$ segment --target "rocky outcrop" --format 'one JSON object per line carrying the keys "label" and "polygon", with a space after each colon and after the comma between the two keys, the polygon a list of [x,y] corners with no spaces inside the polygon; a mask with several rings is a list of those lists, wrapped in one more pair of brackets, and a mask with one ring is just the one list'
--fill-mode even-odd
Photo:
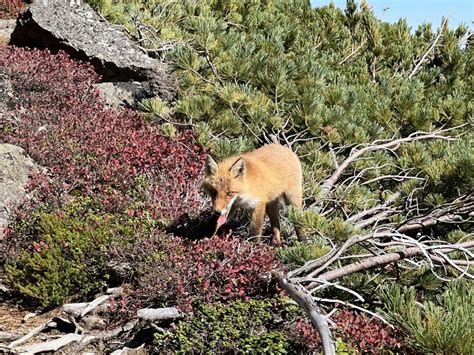
{"label": "rocky outcrop", "polygon": [[10,37],[12,33],[14,30],[16,21],[14,20],[0,20],[0,43],[7,43],[10,41]]}
{"label": "rocky outcrop", "polygon": [[3,229],[7,223],[11,209],[21,203],[26,194],[25,187],[29,179],[29,173],[37,166],[21,147],[9,144],[0,144],[0,239],[3,235]]}
{"label": "rocky outcrop", "polygon": [[170,72],[167,65],[149,57],[143,50],[128,39],[125,34],[99,18],[92,8],[81,1],[51,0],[36,0],[27,10],[22,12],[17,21],[17,25],[11,36],[10,44],[18,46],[43,49],[47,48],[53,52],[64,50],[72,57],[81,60],[90,62],[106,82],[141,82],[146,90],[139,94],[148,97],[158,96],[164,100],[169,101],[173,99],[177,92],[178,85],[176,77]]}
{"label": "rocky outcrop", "polygon": [[137,102],[139,102],[145,98],[149,98],[149,92],[152,91],[148,82],[138,82],[135,81],[131,82],[106,82],[95,84],[95,87],[98,88],[101,95],[107,106],[114,107],[125,106],[135,108]]}

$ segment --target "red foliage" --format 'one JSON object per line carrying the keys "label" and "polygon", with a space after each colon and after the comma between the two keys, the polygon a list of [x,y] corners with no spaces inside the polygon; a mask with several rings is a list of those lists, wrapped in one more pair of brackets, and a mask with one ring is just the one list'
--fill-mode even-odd
{"label": "red foliage", "polygon": [[[379,320],[367,317],[368,316],[344,309],[331,318],[336,324],[336,328],[335,332],[340,335],[343,340],[355,347],[362,353],[379,353],[384,349],[400,350],[403,343],[402,333],[398,330],[393,329]],[[311,323],[305,320],[299,320],[296,325],[296,329],[299,334],[307,345],[311,344],[316,351],[320,346],[320,340],[319,335]]]}
{"label": "red foliage", "polygon": [[24,6],[25,5],[23,1],[24,0],[0,0],[0,19],[12,19],[16,18],[19,12]]}
{"label": "red foliage", "polygon": [[31,157],[48,169],[53,179],[49,186],[43,186],[47,196],[63,195],[72,192],[97,198],[108,211],[131,209],[129,213],[134,214],[146,210],[151,211],[154,217],[167,221],[196,210],[201,203],[196,186],[202,164],[203,150],[193,142],[192,131],[183,131],[174,139],[165,137],[141,115],[130,110],[114,110],[105,108],[102,101],[93,85],[99,79],[90,65],[76,63],[64,53],[53,55],[46,51],[31,51],[3,46],[0,50],[0,68],[5,70],[11,78],[17,107],[14,113],[17,120],[8,134],[0,134],[0,138],[10,143],[23,146]]}
{"label": "red foliage", "polygon": [[273,269],[279,266],[271,247],[260,244],[251,243],[237,238],[219,237],[215,237],[206,240],[190,242],[177,238],[163,238],[153,241],[147,239],[144,243],[147,249],[156,248],[154,255],[139,280],[138,289],[142,299],[146,299],[154,304],[176,305],[184,311],[190,311],[194,301],[204,301],[208,303],[220,300],[225,300],[238,298],[243,299],[260,294],[268,288],[268,280],[264,276]]}

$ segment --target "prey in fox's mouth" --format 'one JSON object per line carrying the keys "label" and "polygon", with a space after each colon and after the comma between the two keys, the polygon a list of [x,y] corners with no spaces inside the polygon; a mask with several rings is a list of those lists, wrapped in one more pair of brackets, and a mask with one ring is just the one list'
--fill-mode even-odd
{"label": "prey in fox's mouth", "polygon": [[234,203],[237,198],[237,196],[234,196],[230,201],[228,205],[222,210],[217,221],[217,228],[218,228],[224,224],[225,224],[231,211],[232,207]]}

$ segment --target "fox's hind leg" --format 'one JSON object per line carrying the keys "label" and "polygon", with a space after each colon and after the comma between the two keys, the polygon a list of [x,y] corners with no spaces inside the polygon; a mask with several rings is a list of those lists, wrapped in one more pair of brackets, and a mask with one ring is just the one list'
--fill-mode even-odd
{"label": "fox's hind leg", "polygon": [[280,234],[280,221],[279,214],[280,206],[280,202],[281,201],[277,200],[271,202],[266,205],[266,212],[270,220],[270,222],[272,230],[272,243],[276,245],[280,244],[281,243]]}

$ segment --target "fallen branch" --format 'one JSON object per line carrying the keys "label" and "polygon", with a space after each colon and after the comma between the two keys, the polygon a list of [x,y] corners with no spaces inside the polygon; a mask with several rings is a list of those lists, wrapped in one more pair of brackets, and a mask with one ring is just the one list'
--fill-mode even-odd
{"label": "fallen branch", "polygon": [[334,303],[343,305],[359,310],[372,316],[380,320],[388,325],[393,328],[393,327],[386,319],[379,315],[378,314],[366,309],[366,308],[361,307],[349,302],[340,300],[338,299],[331,299],[315,297],[314,300],[319,302]]}
{"label": "fallen branch", "polygon": [[350,238],[339,248],[334,248],[328,253],[322,257],[316,260],[312,260],[308,262],[302,267],[296,270],[289,273],[289,277],[293,277],[307,272],[318,268],[317,270],[313,271],[306,276],[308,277],[312,277],[320,272],[325,269],[343,254],[347,249],[356,244],[372,238],[375,238],[391,236],[394,234],[390,232],[384,233],[379,233],[376,230],[375,232],[363,235],[357,235]]}
{"label": "fallen branch", "polygon": [[474,194],[468,194],[470,195],[462,196],[449,204],[440,207],[434,210],[430,213],[428,215],[415,218],[406,222],[397,228],[397,232],[404,233],[410,231],[417,230],[441,223],[460,223],[472,221],[473,220],[464,220],[462,216],[467,215],[470,219],[474,210]]}
{"label": "fallen branch", "polygon": [[25,352],[31,354],[41,353],[55,351],[59,350],[59,349],[68,345],[74,342],[79,342],[87,336],[71,333],[65,335],[61,338],[50,341],[25,346],[21,348],[16,348],[13,350],[20,352]]}
{"label": "fallen branch", "polygon": [[92,311],[96,308],[101,304],[106,301],[114,297],[119,296],[116,294],[106,294],[108,295],[104,295],[97,298],[88,304],[82,311],[80,315],[81,318]]}
{"label": "fallen branch", "polygon": [[49,322],[44,323],[33,329],[25,335],[19,339],[12,342],[8,345],[8,348],[14,349],[15,348],[19,345],[25,343],[38,334],[47,329],[51,327],[50,326],[51,321],[47,321]]}
{"label": "fallen branch", "polygon": [[[422,248],[416,247],[412,247],[401,251],[378,256],[372,257],[365,260],[353,263],[334,270],[332,270],[318,276],[317,279],[321,281],[330,281],[364,270],[388,264],[392,262],[422,254],[423,252]],[[474,248],[474,241],[468,241],[460,244],[447,246],[442,249],[438,249],[438,252],[447,253],[455,251],[460,248]],[[310,289],[317,286],[319,282],[313,282],[307,286]],[[304,279],[299,279],[300,282],[304,282]]]}
{"label": "fallen branch", "polygon": [[0,343],[5,343],[14,341],[19,338],[19,335],[12,333],[4,331],[0,331]]}
{"label": "fallen branch", "polygon": [[320,336],[323,349],[323,354],[327,355],[331,355],[335,354],[335,348],[327,320],[320,312],[316,303],[304,287],[297,283],[295,283],[289,279],[284,277],[283,273],[275,272],[271,275],[276,279],[279,284],[288,294],[307,314],[310,317],[311,321],[318,332]]}
{"label": "fallen branch", "polygon": [[378,205],[349,217],[346,221],[349,222],[353,223],[357,222],[363,218],[374,215],[375,214],[380,212],[380,211],[388,209],[390,205],[394,203],[400,196],[401,194],[398,192],[392,195],[382,204]]}

